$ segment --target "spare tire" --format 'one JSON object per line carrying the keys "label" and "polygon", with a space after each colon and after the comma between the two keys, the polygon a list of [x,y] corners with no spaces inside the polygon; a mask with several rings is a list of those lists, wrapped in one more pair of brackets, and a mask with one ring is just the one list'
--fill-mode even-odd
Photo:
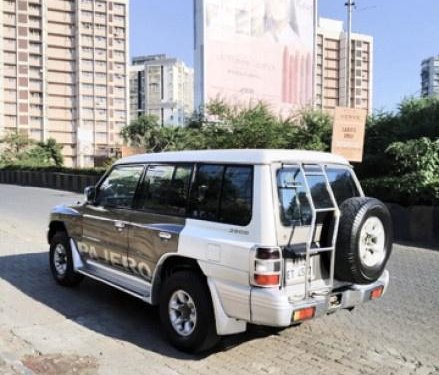
{"label": "spare tire", "polygon": [[335,278],[339,280],[359,284],[367,284],[376,281],[382,274],[391,253],[393,242],[393,228],[391,216],[389,211],[385,205],[377,199],[361,197],[348,199],[340,207],[341,215],[338,235],[336,247],[335,268]]}

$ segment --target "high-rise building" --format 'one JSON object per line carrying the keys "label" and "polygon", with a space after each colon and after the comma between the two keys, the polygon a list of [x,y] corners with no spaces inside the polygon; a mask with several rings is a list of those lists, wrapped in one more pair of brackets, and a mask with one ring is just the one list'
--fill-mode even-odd
{"label": "high-rise building", "polygon": [[[370,113],[372,109],[373,87],[373,38],[367,35],[351,33],[350,67],[347,67],[347,46],[348,34],[344,30],[342,21],[320,18],[317,34],[316,88],[316,103],[318,107],[327,110],[331,110],[338,106],[348,106],[354,108],[367,109]],[[347,99],[347,92],[346,85],[350,79],[350,104]],[[349,77],[346,72],[350,72]]]}
{"label": "high-rise building", "polygon": [[153,115],[157,117],[161,125],[166,126],[183,126],[194,111],[194,71],[183,62],[175,58],[170,58],[165,55],[153,55],[133,58],[130,70],[130,118],[132,120],[142,115]]}
{"label": "high-rise building", "polygon": [[121,127],[126,124],[128,115],[128,0],[1,0],[0,5],[0,132],[17,131],[39,141],[55,138],[62,146],[67,166],[93,166],[95,156],[107,155],[120,144],[119,134]]}
{"label": "high-rise building", "polygon": [[439,95],[439,56],[435,56],[422,61],[421,72],[421,93],[422,97],[435,96]]}

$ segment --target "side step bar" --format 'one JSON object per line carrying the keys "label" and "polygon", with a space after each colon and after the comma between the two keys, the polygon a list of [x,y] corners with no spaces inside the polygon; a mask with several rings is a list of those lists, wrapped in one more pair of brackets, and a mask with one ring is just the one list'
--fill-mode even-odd
{"label": "side step bar", "polygon": [[106,284],[141,300],[147,303],[151,304],[151,293],[152,287],[150,283],[133,276],[126,274],[123,272],[109,268],[93,261],[87,261],[83,267],[76,269],[77,272],[83,275]]}

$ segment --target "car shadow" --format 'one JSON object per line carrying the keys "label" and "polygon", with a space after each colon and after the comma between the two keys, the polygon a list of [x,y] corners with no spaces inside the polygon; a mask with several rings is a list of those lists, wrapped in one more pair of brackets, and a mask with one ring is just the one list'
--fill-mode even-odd
{"label": "car shadow", "polygon": [[211,351],[195,355],[186,354],[174,349],[161,334],[158,309],[115,289],[93,280],[86,278],[78,287],[72,288],[61,287],[53,279],[49,269],[47,253],[29,253],[0,257],[0,278],[6,281],[31,298],[45,305],[61,314],[66,318],[91,330],[103,335],[128,342],[146,350],[177,359],[190,360],[205,358],[219,351],[227,351],[247,341],[278,334],[280,329],[261,327],[249,325],[247,333],[224,337],[218,346]]}

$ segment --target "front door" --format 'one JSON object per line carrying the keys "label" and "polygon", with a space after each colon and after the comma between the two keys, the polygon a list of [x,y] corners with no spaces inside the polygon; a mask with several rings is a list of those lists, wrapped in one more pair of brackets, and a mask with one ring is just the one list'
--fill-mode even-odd
{"label": "front door", "polygon": [[105,266],[110,266],[124,270],[128,269],[131,266],[127,258],[128,242],[129,215],[132,207],[137,187],[144,168],[143,166],[136,165],[134,166],[118,166],[114,167],[97,189],[96,198],[94,204],[88,204],[84,206],[82,210],[83,218],[83,234],[82,239],[78,244],[79,249],[84,258],[88,261],[93,261]]}

